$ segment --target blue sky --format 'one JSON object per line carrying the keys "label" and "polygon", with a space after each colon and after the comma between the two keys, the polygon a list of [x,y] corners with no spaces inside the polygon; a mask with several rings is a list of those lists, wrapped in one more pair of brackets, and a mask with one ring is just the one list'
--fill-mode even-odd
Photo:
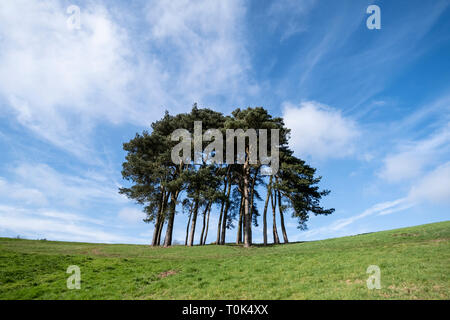
{"label": "blue sky", "polygon": [[[237,107],[264,106],[274,115],[282,116],[292,131],[291,144],[296,153],[317,169],[322,178],[321,187],[332,191],[322,204],[337,209],[332,216],[310,218],[308,231],[298,231],[294,220],[287,219],[288,234],[291,241],[320,239],[449,220],[450,199],[450,3],[446,1],[327,1],[309,0],[247,1],[67,1],[45,0],[40,1],[8,0],[0,2],[0,236],[94,242],[149,243],[153,227],[142,222],[141,208],[116,192],[124,183],[119,172],[125,155],[121,145],[160,117],[166,109],[173,113],[189,111],[193,103],[227,113]],[[381,8],[381,30],[368,30],[366,8],[373,3]],[[67,8],[72,4],[80,8],[80,29],[69,28]],[[176,217],[174,239],[184,241],[186,216],[181,213]],[[212,217],[208,242],[214,242],[216,219]],[[262,241],[261,227],[254,229],[254,241]],[[235,240],[235,229],[226,236],[228,241]]]}

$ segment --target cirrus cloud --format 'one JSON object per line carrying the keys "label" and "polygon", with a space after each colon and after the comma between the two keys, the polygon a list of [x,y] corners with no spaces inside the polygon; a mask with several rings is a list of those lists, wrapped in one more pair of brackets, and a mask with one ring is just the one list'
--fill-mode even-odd
{"label": "cirrus cloud", "polygon": [[183,111],[195,102],[210,103],[218,98],[222,101],[231,103],[258,92],[258,86],[251,81],[249,58],[239,26],[244,19],[245,7],[237,1],[217,2],[205,1],[193,2],[184,0],[168,1],[155,1],[143,7],[141,21],[130,16],[129,9],[118,4],[98,2],[88,2],[81,6],[81,29],[68,28],[67,21],[70,16],[64,2],[56,0],[30,1],[0,1],[0,99],[15,120],[38,137],[87,161],[92,159],[93,149],[92,134],[99,124],[130,124],[140,126],[147,125],[167,109],[173,112]]}
{"label": "cirrus cloud", "polygon": [[426,201],[434,203],[450,203],[450,162],[447,162],[439,166],[419,180],[416,184],[412,186],[409,194],[409,198],[416,200],[422,201]]}

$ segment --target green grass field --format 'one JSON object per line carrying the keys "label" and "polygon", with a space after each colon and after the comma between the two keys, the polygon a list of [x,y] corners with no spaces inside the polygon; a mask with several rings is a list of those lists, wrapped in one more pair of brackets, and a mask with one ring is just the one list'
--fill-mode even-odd
{"label": "green grass field", "polygon": [[[0,299],[450,299],[450,221],[433,224],[328,240],[265,247],[257,246],[248,249],[233,245],[220,246],[156,248],[142,245],[117,245],[43,241],[0,238]],[[69,265],[79,265],[81,272],[81,290],[69,290],[66,286],[67,275],[66,270]],[[369,276],[366,272],[368,265],[378,265],[381,270],[381,290],[369,290],[365,284]]]}

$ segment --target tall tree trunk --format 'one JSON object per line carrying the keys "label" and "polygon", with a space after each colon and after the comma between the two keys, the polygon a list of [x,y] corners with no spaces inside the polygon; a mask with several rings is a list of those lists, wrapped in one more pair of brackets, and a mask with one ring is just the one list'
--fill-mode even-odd
{"label": "tall tree trunk", "polygon": [[[216,244],[219,244],[220,242],[221,228],[223,213],[224,208],[226,200],[223,200],[221,206],[220,215],[219,217],[217,231]],[[227,178],[225,181],[223,193],[225,194],[227,188],[228,180]]]}
{"label": "tall tree trunk", "polygon": [[226,230],[227,220],[227,216],[230,204],[230,199],[232,183],[231,178],[228,185],[228,187],[226,199],[225,210],[224,208],[221,235],[220,244],[223,245],[225,244]]}
{"label": "tall tree trunk", "polygon": [[220,244],[221,228],[222,221],[223,217],[223,213],[225,202],[224,200],[221,205],[220,215],[219,216],[217,228],[217,234],[215,244]]}
{"label": "tall tree trunk", "polygon": [[153,235],[152,240],[152,246],[156,246],[157,245],[157,241],[159,229],[159,226],[161,218],[160,210],[158,210],[157,218],[155,223]]}
{"label": "tall tree trunk", "polygon": [[189,229],[190,223],[192,216],[194,204],[193,201],[189,210],[189,216],[187,225],[186,230],[185,245],[186,247],[188,243]]}
{"label": "tall tree trunk", "polygon": [[278,204],[280,216],[280,220],[282,232],[283,233],[284,243],[288,243],[288,239],[287,234],[285,227],[284,220],[284,216],[283,212],[281,198],[281,194],[279,190],[278,193]]}
{"label": "tall tree trunk", "polygon": [[152,239],[152,246],[156,246],[157,244],[159,230],[161,222],[164,209],[165,199],[165,192],[163,188],[162,190],[162,195],[157,215],[157,219],[156,219],[154,231]]}
{"label": "tall tree trunk", "polygon": [[240,207],[239,214],[239,218],[237,234],[236,244],[241,244],[242,242],[242,233],[243,217],[243,213],[244,197],[245,196],[241,195]]}
{"label": "tall tree trunk", "polygon": [[195,202],[193,214],[191,222],[191,229],[189,237],[189,241],[188,246],[193,246],[194,242],[195,229],[196,225],[197,218],[199,205],[198,192],[197,195],[195,199],[194,200]]}
{"label": "tall tree trunk", "polygon": [[158,236],[157,242],[157,246],[160,246],[162,241],[161,240],[162,238],[162,234],[164,226],[166,222],[166,217],[163,215],[159,225]]}
{"label": "tall tree trunk", "polygon": [[159,229],[160,221],[161,219],[161,215],[159,211],[158,210],[157,219],[155,223],[154,231],[152,239],[152,246],[156,246],[157,244]]}
{"label": "tall tree trunk", "polygon": [[179,191],[177,189],[177,191],[171,193],[171,199],[169,211],[169,216],[167,226],[166,234],[164,243],[164,247],[168,247],[171,246],[172,242],[173,229],[175,214],[176,207],[176,203]]}
{"label": "tall tree trunk", "polygon": [[244,241],[244,235],[245,237],[244,232],[245,228],[244,223],[245,225],[245,220],[244,209],[243,211],[241,223],[241,243],[245,242]]}
{"label": "tall tree trunk", "polygon": [[161,245],[161,238],[163,227],[165,222],[165,218],[163,216],[158,227],[158,233],[156,245],[159,246]]}
{"label": "tall tree trunk", "polygon": [[206,229],[203,241],[203,245],[207,244],[206,243],[208,232],[209,227],[210,213],[212,205],[212,204],[210,201],[208,210],[207,214],[207,218]]}
{"label": "tall tree trunk", "polygon": [[250,170],[249,159],[248,152],[249,154],[248,147],[246,149],[246,160],[243,167],[244,182],[243,184],[244,206],[244,247],[250,247],[252,243],[251,242],[251,224],[249,206],[249,180]]}
{"label": "tall tree trunk", "polygon": [[209,202],[207,202],[207,203],[204,210],[203,215],[203,222],[201,234],[200,239],[200,245],[204,245],[203,240],[205,230],[206,222],[206,217],[209,205]]}
{"label": "tall tree trunk", "polygon": [[267,193],[265,203],[263,215],[263,241],[264,245],[267,245],[267,214],[268,206],[270,195],[272,191],[271,189],[272,183],[272,175],[271,175],[267,189]]}
{"label": "tall tree trunk", "polygon": [[252,179],[252,181],[250,193],[250,217],[249,221],[250,225],[249,236],[249,242],[252,243],[252,231],[251,224],[253,223],[253,219],[254,201],[254,190],[256,182],[257,175],[258,173],[258,169],[256,169],[254,176]]}
{"label": "tall tree trunk", "polygon": [[161,218],[159,222],[158,229],[156,244],[158,246],[160,246],[161,242],[161,238],[162,232],[165,222],[165,212],[167,207],[169,196],[169,192],[165,193],[165,200],[163,204],[163,209],[161,212]]}
{"label": "tall tree trunk", "polygon": [[[273,238],[274,244],[278,244],[280,243],[277,230],[276,223],[276,204],[277,200],[276,195],[272,194],[275,192],[271,192],[270,196],[271,198],[271,202],[273,214]],[[275,191],[276,193],[276,190]]]}

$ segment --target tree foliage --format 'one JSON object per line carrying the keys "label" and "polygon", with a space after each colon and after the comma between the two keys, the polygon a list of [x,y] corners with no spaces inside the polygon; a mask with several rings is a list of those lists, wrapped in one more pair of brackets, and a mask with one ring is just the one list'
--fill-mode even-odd
{"label": "tree foliage", "polygon": [[[257,226],[260,215],[259,203],[264,200],[263,220],[264,244],[267,244],[267,212],[270,203],[272,207],[274,241],[279,242],[276,224],[276,206],[278,209],[284,242],[289,242],[284,221],[286,217],[297,220],[298,229],[305,229],[310,215],[327,215],[333,213],[334,209],[324,209],[319,202],[330,190],[320,190],[319,185],[321,177],[316,176],[316,170],[294,155],[288,144],[290,130],[284,126],[283,118],[272,117],[267,110],[261,107],[234,110],[230,116],[205,108],[198,108],[195,103],[190,112],[171,116],[167,111],[162,119],[151,124],[151,132],[145,130],[123,145],[123,149],[127,152],[122,171],[123,178],[129,182],[130,186],[121,188],[118,191],[142,206],[147,218],[143,220],[154,225],[152,245],[156,246],[161,245],[162,231],[165,226],[164,246],[171,246],[174,224],[178,206],[188,215],[185,245],[194,246],[198,217],[203,219],[199,244],[205,244],[209,228],[210,215],[217,215],[217,244],[225,244],[226,230],[237,228],[236,242],[249,246],[253,243],[252,234],[252,226]],[[171,139],[172,133],[177,129],[186,129],[190,134],[194,132],[195,121],[202,121],[202,135],[210,129],[219,129],[224,136],[228,129],[240,129],[244,131],[255,129],[258,146],[261,138],[261,129],[278,129],[279,170],[268,175],[264,175],[268,169],[259,159],[255,162],[250,161],[251,147],[248,139],[244,140],[245,155],[240,163],[235,152],[234,163],[212,163],[202,154],[200,163],[195,162],[195,149],[191,147],[190,163],[174,163],[171,158],[171,152],[178,142]],[[272,145],[273,134],[267,134],[268,146]],[[204,140],[202,144],[202,153],[210,142]],[[223,143],[223,155],[227,144]],[[236,140],[232,146],[236,149]]]}

